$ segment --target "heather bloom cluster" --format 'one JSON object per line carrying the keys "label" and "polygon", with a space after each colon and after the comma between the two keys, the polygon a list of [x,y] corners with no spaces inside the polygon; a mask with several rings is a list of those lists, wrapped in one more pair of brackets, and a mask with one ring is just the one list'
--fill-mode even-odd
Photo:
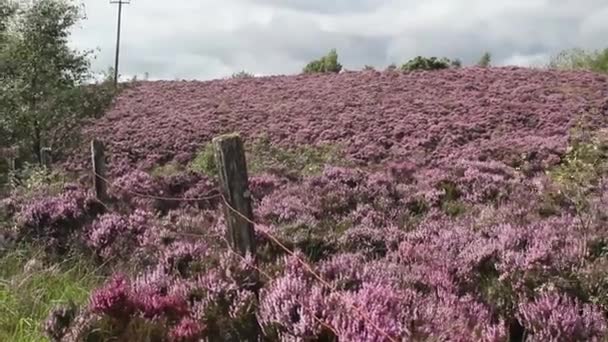
{"label": "heather bloom cluster", "polygon": [[540,294],[532,301],[520,304],[518,310],[518,314],[524,326],[530,334],[529,341],[547,341],[551,340],[570,341],[600,341],[604,339],[608,328],[606,319],[604,314],[595,307],[587,304],[583,304],[576,299],[570,298],[566,295],[562,294],[549,292]]}
{"label": "heather bloom cluster", "polygon": [[150,213],[137,208],[130,215],[125,216],[115,213],[110,213],[104,214],[95,219],[88,228],[85,238],[86,244],[95,250],[98,255],[105,259],[121,256],[127,256],[137,248],[141,246],[142,238],[151,225],[153,225]]}
{"label": "heather bloom cluster", "polygon": [[[248,265],[251,260],[242,260],[229,253],[221,253],[205,242],[179,240],[160,247],[154,257],[156,261],[140,274],[130,278],[118,273],[104,285],[92,293],[90,300],[90,311],[114,320],[122,329],[128,329],[129,324],[136,325],[142,320],[155,324],[161,324],[163,337],[176,341],[197,341],[198,338],[219,336],[230,331],[234,334],[246,334],[251,327],[255,305],[255,294],[244,284],[252,270]],[[109,216],[105,220],[113,220]]]}
{"label": "heather bloom cluster", "polygon": [[134,207],[157,209],[162,206],[162,201],[158,199],[149,197],[156,197],[167,196],[164,184],[147,173],[140,170],[135,170],[120,177],[113,181],[111,185],[112,195],[124,203],[129,203]]}
{"label": "heather bloom cluster", "polygon": [[18,226],[17,237],[24,240],[41,239],[50,250],[61,252],[65,250],[69,241],[74,234],[78,234],[78,229],[102,211],[103,207],[94,197],[91,193],[75,185],[68,184],[60,195],[49,195],[43,194],[27,200],[14,204],[15,220]]}

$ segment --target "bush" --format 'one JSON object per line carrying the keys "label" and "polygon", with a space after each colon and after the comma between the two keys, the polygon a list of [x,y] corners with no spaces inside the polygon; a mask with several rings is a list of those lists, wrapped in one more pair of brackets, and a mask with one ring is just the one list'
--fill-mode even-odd
{"label": "bush", "polygon": [[239,79],[252,78],[256,77],[254,75],[243,70],[232,74],[231,78],[234,79]]}
{"label": "bush", "polygon": [[314,73],[339,73],[342,69],[342,65],[338,61],[338,55],[335,49],[332,49],[328,54],[320,59],[312,61],[304,67],[303,72],[307,74]]}
{"label": "bush", "polygon": [[489,67],[491,62],[491,55],[489,52],[485,52],[480,59],[477,64],[480,67]]}
{"label": "bush", "polygon": [[[401,70],[408,72],[418,70],[432,70],[447,69],[453,66],[454,62],[445,57],[440,59],[436,57],[432,57],[428,58],[420,56],[417,56],[401,66]],[[458,64],[458,62],[455,63]]]}
{"label": "bush", "polygon": [[190,170],[204,174],[210,176],[215,176],[217,173],[217,169],[215,161],[215,156],[213,148],[213,145],[210,143],[204,146],[198,153],[190,165]]}

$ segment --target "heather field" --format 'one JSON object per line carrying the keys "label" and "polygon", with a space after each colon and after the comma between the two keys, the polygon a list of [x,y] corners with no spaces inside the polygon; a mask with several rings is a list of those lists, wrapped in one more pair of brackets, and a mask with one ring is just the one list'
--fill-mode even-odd
{"label": "heather field", "polygon": [[[107,114],[84,128],[84,137],[99,137],[107,143],[111,201],[100,203],[92,193],[88,145],[57,164],[52,174],[35,175],[27,187],[18,188],[0,207],[4,246],[36,245],[42,256],[2,252],[0,262],[17,264],[26,275],[5,275],[0,288],[0,299],[19,301],[24,312],[1,311],[0,338],[16,340],[24,328],[57,341],[246,341],[256,334],[269,341],[608,341],[608,77],[599,74],[512,68],[463,68],[413,73],[364,71],[321,75],[279,76],[199,82],[141,82],[130,85],[114,102]],[[258,252],[255,261],[231,252],[224,238],[226,230],[210,141],[215,135],[239,131],[246,144]],[[15,294],[15,286],[38,287],[27,273],[41,268],[64,291],[32,290],[39,297],[22,299]],[[28,312],[29,303],[46,303],[42,312]],[[37,317],[26,326],[14,323],[24,317]]]}
{"label": "heather field", "polygon": [[[274,144],[289,147],[301,145],[328,144],[341,146],[349,158],[364,165],[407,159],[420,165],[441,164],[460,158],[479,161],[499,160],[509,164],[520,162],[522,154],[531,155],[535,162],[552,165],[566,148],[568,131],[579,117],[585,114],[590,124],[596,127],[606,120],[603,114],[608,106],[608,81],[606,76],[588,72],[546,71],[523,68],[504,67],[500,68],[468,68],[409,73],[372,71],[335,74],[280,76],[229,80],[177,82],[171,81],[143,82],[125,91],[107,115],[86,130],[89,136],[101,137],[110,142],[114,160],[111,165],[118,171],[137,166],[147,168],[173,160],[182,163],[192,159],[201,146],[218,134],[237,131],[246,137],[254,138],[264,135]],[[74,161],[75,168],[84,162],[81,158]]]}

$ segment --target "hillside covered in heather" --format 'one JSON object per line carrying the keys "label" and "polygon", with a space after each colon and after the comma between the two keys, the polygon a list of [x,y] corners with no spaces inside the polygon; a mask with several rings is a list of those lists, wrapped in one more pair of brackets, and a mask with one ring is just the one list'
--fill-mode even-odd
{"label": "hillside covered in heather", "polygon": [[[29,243],[43,249],[44,263],[54,265],[72,255],[89,268],[71,275],[84,280],[77,302],[47,309],[43,334],[59,341],[157,340],[162,341],[257,341],[257,335],[267,341],[356,342],[431,341],[602,341],[608,336],[608,112],[608,77],[596,73],[507,68],[464,68],[428,72],[370,71],[317,75],[279,76],[194,82],[134,82],[117,97],[108,113],[85,128],[84,137],[103,139],[109,151],[108,198],[96,198],[90,178],[62,174],[64,166],[90,174],[87,140],[71,160],[27,179],[0,203],[5,223],[1,230],[8,244]],[[216,165],[208,143],[215,135],[236,131],[245,137],[256,250],[255,260],[235,253],[226,239],[225,203],[219,191]],[[29,254],[9,254],[0,261],[25,270],[35,267]],[[0,325],[10,332],[16,329],[10,320],[20,315],[0,308]],[[26,282],[31,273],[23,271],[10,279]],[[41,275],[54,280],[56,267]]]}
{"label": "hillside covered in heather", "polygon": [[[286,146],[301,144],[333,144],[342,148],[349,157],[359,163],[365,164],[407,160],[419,166],[442,163],[459,158],[474,160],[499,160],[511,165],[521,164],[521,157],[538,165],[550,165],[559,160],[558,156],[565,151],[569,129],[582,117],[591,125],[599,126],[608,116],[608,78],[604,75],[581,71],[551,71],[512,67],[496,68],[476,68],[472,67],[413,73],[369,71],[203,81],[172,81],[138,82],[132,85],[119,96],[107,114],[86,130],[86,136],[100,138],[107,142],[113,156],[112,168],[125,170],[137,166],[147,168],[174,160],[181,164],[190,161],[198,150],[213,137],[222,133],[237,131],[247,138],[265,135],[274,143]],[[87,163],[88,153],[78,155],[75,165]]]}

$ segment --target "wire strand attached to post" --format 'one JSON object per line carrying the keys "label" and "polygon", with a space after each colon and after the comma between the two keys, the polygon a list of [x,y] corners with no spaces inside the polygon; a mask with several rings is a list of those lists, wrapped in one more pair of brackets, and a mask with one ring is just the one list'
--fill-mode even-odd
{"label": "wire strand attached to post", "polygon": [[[175,201],[197,201],[221,198],[225,206],[231,211],[254,226],[260,226],[258,224],[241,213],[230,205],[224,196],[220,193],[208,196],[193,198],[184,197],[180,198],[176,197],[168,197],[137,193],[125,188],[112,183],[104,177],[99,177],[105,182],[112,187],[116,187],[135,196],[142,198]],[[264,230],[257,230],[261,232],[288,254],[293,257],[317,280],[332,292],[339,294],[335,287],[325,280],[306,262],[297,256],[295,252],[291,250],[282,243],[274,236],[270,233]],[[347,305],[357,313],[365,322],[369,324],[389,341],[392,342],[397,342],[397,340],[373,322],[364,312],[354,305],[346,303]],[[237,254],[241,257],[245,258],[231,249],[228,243],[230,252]],[[256,266],[254,266],[256,270],[260,269]],[[334,333],[335,329],[331,328]],[[315,315],[312,316],[316,319]]]}

